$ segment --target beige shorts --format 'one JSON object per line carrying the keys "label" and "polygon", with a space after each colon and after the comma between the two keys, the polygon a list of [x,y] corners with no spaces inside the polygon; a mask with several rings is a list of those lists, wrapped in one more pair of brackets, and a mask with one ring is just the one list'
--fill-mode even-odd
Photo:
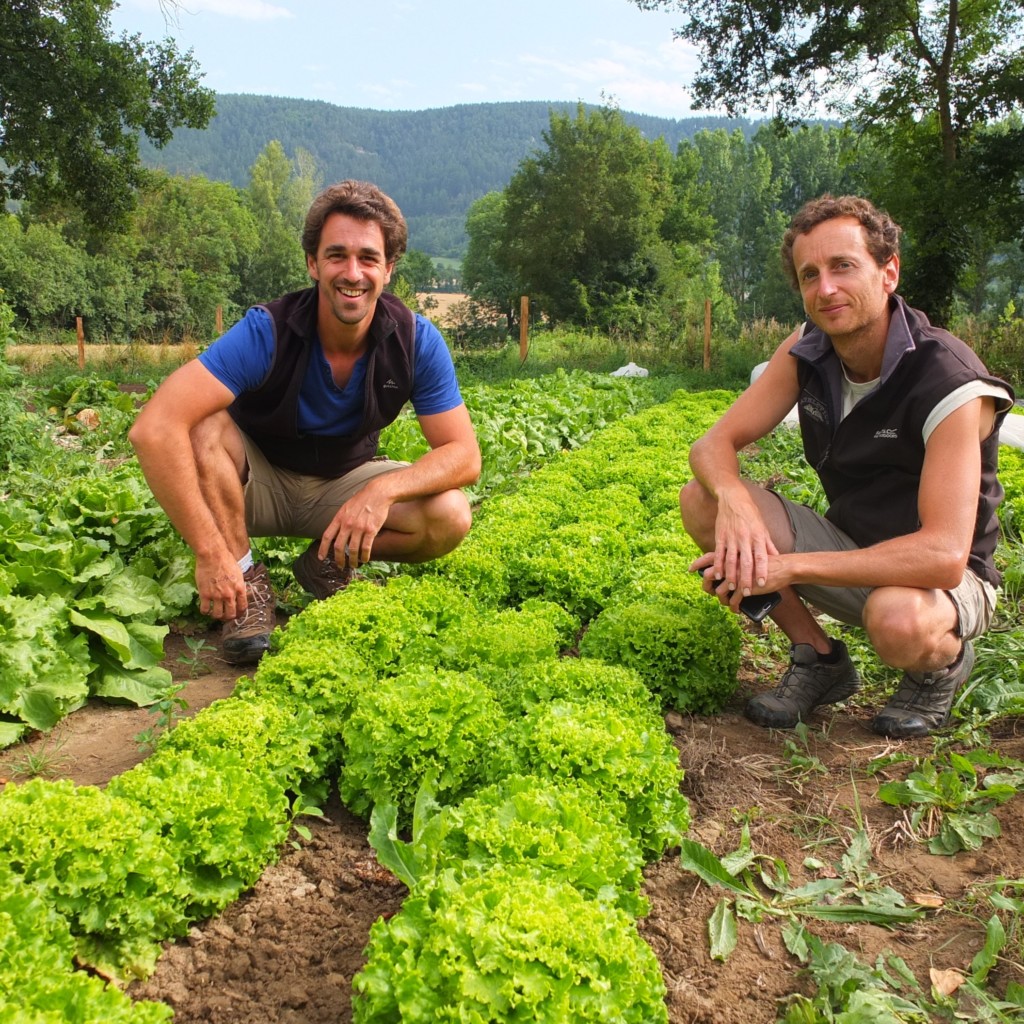
{"label": "beige shorts", "polygon": [[[957,634],[963,639],[972,639],[984,633],[989,627],[996,607],[998,595],[996,588],[967,568],[962,581],[955,590],[947,591],[958,617]],[[775,494],[785,507],[793,530],[796,552],[856,550],[859,546],[850,537],[812,509]],[[837,620],[858,626],[862,625],[862,610],[871,588],[843,588],[798,584],[793,587],[804,600]]]}
{"label": "beige shorts", "polygon": [[409,463],[375,459],[360,466],[339,478],[324,478],[304,475],[271,465],[250,437],[241,433],[248,464],[248,476],[244,489],[246,527],[252,537],[283,536],[319,538],[341,506],[373,478],[406,467]]}

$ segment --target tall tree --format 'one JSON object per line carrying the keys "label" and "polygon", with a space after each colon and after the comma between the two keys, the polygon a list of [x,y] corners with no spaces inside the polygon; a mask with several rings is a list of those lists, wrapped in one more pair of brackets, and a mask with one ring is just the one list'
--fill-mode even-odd
{"label": "tall tree", "polygon": [[245,198],[254,219],[259,241],[246,263],[238,299],[242,306],[264,301],[306,286],[309,282],[304,255],[301,248],[301,236],[306,213],[320,185],[314,159],[307,151],[299,150],[294,160],[290,160],[280,142],[271,140],[257,158],[250,171],[250,179]]}
{"label": "tall tree", "polygon": [[474,201],[470,207],[466,217],[467,249],[462,264],[462,285],[473,300],[493,310],[498,317],[503,316],[511,333],[518,320],[522,288],[517,278],[507,267],[504,260],[504,242],[506,198],[503,192],[491,191]]}
{"label": "tall tree", "polygon": [[544,312],[556,320],[601,327],[622,319],[624,309],[635,308],[658,287],[656,249],[661,245],[659,231],[672,200],[671,155],[663,141],[648,142],[637,128],[628,125],[618,110],[607,107],[588,113],[581,103],[574,118],[552,112],[549,129],[543,134],[547,149],[522,162],[506,189],[505,246],[507,265]]}
{"label": "tall tree", "polygon": [[[910,196],[904,209],[889,207],[907,227],[928,262],[928,308],[940,315],[948,313],[956,278],[969,256],[963,243],[980,197],[1019,179],[1019,168],[996,160],[965,160],[981,129],[1024,104],[1024,0],[948,0],[911,3],[853,0],[707,0],[698,6],[681,0],[631,0],[641,9],[676,8],[687,15],[677,34],[698,46],[703,62],[693,84],[694,100],[704,106],[723,106],[731,115],[756,106],[790,120],[825,106],[870,131],[879,131],[895,152],[908,145],[927,157],[929,190]],[[1024,147],[1024,131],[1017,131],[1013,140],[1018,155]]]}
{"label": "tall tree", "polygon": [[42,204],[58,199],[71,200],[84,210],[92,222],[103,227],[123,223],[144,176],[138,153],[140,131],[159,147],[167,143],[178,126],[205,127],[214,111],[213,92],[200,87],[197,68],[190,52],[181,56],[170,42],[147,44],[137,35],[112,38],[109,17],[115,0],[6,0],[0,7],[0,201],[31,198]]}

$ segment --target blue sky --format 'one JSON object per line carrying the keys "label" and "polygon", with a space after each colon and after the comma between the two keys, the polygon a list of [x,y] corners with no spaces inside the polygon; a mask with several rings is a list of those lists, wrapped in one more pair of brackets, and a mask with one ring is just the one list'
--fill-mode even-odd
{"label": "blue sky", "polygon": [[673,38],[672,28],[682,22],[681,14],[643,11],[628,0],[425,0],[382,0],[361,4],[299,0],[182,0],[176,5],[158,0],[121,0],[111,19],[115,32],[139,33],[147,42],[173,36],[181,50],[191,49],[204,73],[203,84],[217,92],[250,93],[323,100],[337,105],[385,110],[416,110],[467,103],[519,100],[613,102],[624,110],[673,118],[694,116],[686,86],[698,64],[691,47]]}

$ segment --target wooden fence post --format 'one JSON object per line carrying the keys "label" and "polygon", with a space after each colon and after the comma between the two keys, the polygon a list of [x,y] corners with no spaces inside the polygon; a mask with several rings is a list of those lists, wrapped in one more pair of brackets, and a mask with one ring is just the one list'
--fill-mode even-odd
{"label": "wooden fence post", "polygon": [[84,331],[82,316],[76,317],[76,329],[78,353],[78,366],[80,371],[85,369],[85,364]]}
{"label": "wooden fence post", "polygon": [[704,306],[704,337],[703,360],[703,367],[704,371],[709,371],[711,364],[711,301],[706,298]]}
{"label": "wooden fence post", "polygon": [[520,322],[520,359],[523,363],[527,357],[528,351],[529,296],[521,295]]}
{"label": "wooden fence post", "polygon": [[215,331],[218,336],[223,333],[223,313],[222,306],[218,305],[216,308],[215,323]]}

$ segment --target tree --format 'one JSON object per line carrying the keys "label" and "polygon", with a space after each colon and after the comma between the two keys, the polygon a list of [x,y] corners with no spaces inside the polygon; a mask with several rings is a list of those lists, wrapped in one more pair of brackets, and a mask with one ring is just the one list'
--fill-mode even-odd
{"label": "tree", "polygon": [[657,260],[654,255],[661,242],[659,230],[672,200],[671,155],[662,140],[648,142],[637,128],[627,125],[618,109],[604,107],[588,114],[580,103],[575,119],[552,112],[549,129],[544,133],[547,150],[523,161],[506,189],[504,249],[506,265],[544,312],[556,321],[605,327],[613,320],[620,323],[657,289]]}
{"label": "tree", "polygon": [[405,280],[414,294],[427,291],[433,286],[436,275],[436,269],[429,255],[421,250],[413,249],[407,249],[395,267],[394,278],[400,278]]}
{"label": "tree", "polygon": [[506,196],[503,192],[491,191],[474,201],[470,207],[466,217],[467,250],[462,263],[462,277],[463,287],[475,302],[490,308],[499,317],[504,317],[510,334],[518,323],[520,300],[524,290],[515,276],[507,267],[503,257],[504,245]]}
{"label": "tree", "polygon": [[[900,3],[893,0],[825,0],[811,5],[803,0],[713,0],[697,5],[674,0],[632,0],[640,9],[678,8],[689,17],[676,34],[699,46],[703,61],[692,87],[697,104],[723,107],[732,115],[752,107],[773,110],[781,119],[792,120],[825,106],[879,136],[893,156],[912,148],[927,164],[927,179],[915,193],[901,192],[905,205],[886,203],[908,230],[922,263],[909,278],[916,301],[928,300],[926,308],[941,316],[948,312],[956,279],[970,257],[964,242],[980,204],[990,211],[993,202],[982,200],[1019,180],[1019,154],[1024,148],[1024,130],[999,140],[998,153],[969,153],[976,145],[987,150],[992,145],[979,137],[984,127],[1021,108],[1024,98],[1024,34],[1021,29],[1024,0],[995,0]],[[1016,150],[1017,160],[1006,160],[1004,154]],[[1019,224],[1007,227],[1019,233]]]}
{"label": "tree", "polygon": [[309,279],[301,243],[301,236],[307,211],[319,187],[319,179],[313,158],[307,151],[299,150],[294,161],[288,159],[282,144],[272,139],[259,155],[251,168],[249,184],[245,194],[247,204],[253,216],[259,242],[246,261],[238,301],[243,306],[266,301],[308,285]]}
{"label": "tree", "polygon": [[158,146],[166,145],[177,126],[205,127],[214,111],[213,92],[200,87],[197,69],[191,54],[179,55],[171,43],[144,44],[138,35],[112,39],[109,15],[115,0],[5,0],[0,11],[0,201],[30,199],[42,205],[55,200],[70,200],[82,208],[93,223],[106,227],[122,224],[145,177],[138,151],[140,132]]}

